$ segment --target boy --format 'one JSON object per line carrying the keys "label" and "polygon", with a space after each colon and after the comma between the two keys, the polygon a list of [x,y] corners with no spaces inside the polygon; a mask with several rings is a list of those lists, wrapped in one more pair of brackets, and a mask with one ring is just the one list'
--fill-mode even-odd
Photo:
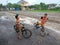
{"label": "boy", "polygon": [[20,18],[18,14],[17,13],[15,17],[16,21],[16,26],[18,35],[18,39],[20,39],[20,26],[21,28],[20,23]]}
{"label": "boy", "polygon": [[44,32],[44,27],[48,19],[47,14],[46,12],[44,15],[44,16],[41,17],[41,23],[40,24],[43,30],[40,30]]}

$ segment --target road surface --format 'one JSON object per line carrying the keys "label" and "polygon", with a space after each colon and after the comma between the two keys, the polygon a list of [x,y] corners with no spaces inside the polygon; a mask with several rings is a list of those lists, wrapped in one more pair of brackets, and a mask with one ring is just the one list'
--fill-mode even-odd
{"label": "road surface", "polygon": [[32,34],[31,38],[27,39],[23,38],[22,34],[21,36],[21,40],[18,40],[17,38],[17,34],[14,29],[13,26],[15,24],[15,20],[13,15],[12,17],[9,13],[9,16],[7,15],[8,13],[6,11],[5,14],[6,17],[2,17],[2,19],[0,16],[0,45],[60,45],[60,33],[54,31],[46,28],[46,32],[50,33],[49,34],[48,36],[46,35],[45,37],[41,37],[40,34],[40,29],[36,30],[34,29],[33,25],[27,24],[26,23],[25,27],[31,30],[32,32]]}

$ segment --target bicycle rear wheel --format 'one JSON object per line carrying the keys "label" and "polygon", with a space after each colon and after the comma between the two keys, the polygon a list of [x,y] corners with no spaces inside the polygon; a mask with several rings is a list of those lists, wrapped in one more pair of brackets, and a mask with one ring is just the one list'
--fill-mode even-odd
{"label": "bicycle rear wheel", "polygon": [[22,32],[23,37],[26,39],[30,38],[32,36],[32,32],[30,30],[26,29],[25,28]]}

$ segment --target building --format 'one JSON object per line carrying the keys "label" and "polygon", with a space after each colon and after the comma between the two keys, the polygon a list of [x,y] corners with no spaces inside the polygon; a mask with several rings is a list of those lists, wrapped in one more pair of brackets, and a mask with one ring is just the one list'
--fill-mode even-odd
{"label": "building", "polygon": [[48,6],[48,9],[52,9],[56,7],[57,4],[48,4],[49,8]]}
{"label": "building", "polygon": [[54,7],[60,7],[60,4],[58,4]]}
{"label": "building", "polygon": [[20,5],[21,5],[21,9],[24,10],[28,10],[29,8],[28,9],[29,5],[28,2],[27,2],[23,0],[22,0],[17,3]]}

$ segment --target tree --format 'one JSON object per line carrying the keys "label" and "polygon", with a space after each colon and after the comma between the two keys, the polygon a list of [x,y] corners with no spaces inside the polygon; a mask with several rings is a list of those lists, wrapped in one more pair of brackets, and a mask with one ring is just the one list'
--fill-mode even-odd
{"label": "tree", "polygon": [[13,4],[9,3],[5,6],[8,8],[9,8],[9,11],[11,7],[12,9],[12,5]]}
{"label": "tree", "polygon": [[45,5],[46,7],[45,3],[40,2],[42,3],[40,3],[41,9],[41,10],[45,9]]}
{"label": "tree", "polygon": [[1,3],[0,6],[0,11],[2,9],[3,5]]}
{"label": "tree", "polygon": [[41,10],[47,10],[48,9],[48,5],[44,3],[41,2],[40,5]]}
{"label": "tree", "polygon": [[35,8],[36,10],[40,9],[40,5],[38,4],[36,4],[29,7],[30,8]]}
{"label": "tree", "polygon": [[21,8],[21,5],[16,4],[12,4],[12,7],[15,8]]}
{"label": "tree", "polygon": [[16,8],[14,9],[19,8],[20,10],[21,6],[22,5],[15,4],[8,3],[7,5],[7,9],[8,7],[10,11],[10,8]]}
{"label": "tree", "polygon": [[40,4],[36,4],[29,7],[32,8],[34,8],[38,10],[44,10],[48,9],[48,5],[44,3],[41,2]]}
{"label": "tree", "polygon": [[14,10],[21,10],[21,5],[17,4],[13,4],[12,7],[16,9]]}

